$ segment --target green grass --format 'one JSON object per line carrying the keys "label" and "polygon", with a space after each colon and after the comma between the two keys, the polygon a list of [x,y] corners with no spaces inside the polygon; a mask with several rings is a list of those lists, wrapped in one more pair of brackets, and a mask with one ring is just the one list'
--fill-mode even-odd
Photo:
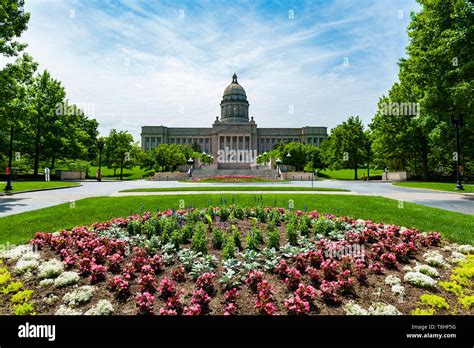
{"label": "green grass", "polygon": [[[149,170],[143,169],[138,166],[136,166],[131,169],[123,169],[123,180],[136,180],[144,178],[147,178],[150,174],[154,172],[153,170]],[[101,168],[102,174],[102,178],[108,180],[120,180],[120,169],[116,169],[116,174],[114,177],[114,170],[103,166]],[[96,172],[98,168],[97,166],[91,166],[88,171],[88,176],[92,178],[96,178]]]}
{"label": "green grass", "polygon": [[400,209],[398,201],[381,197],[354,195],[296,194],[234,194],[226,194],[220,195],[210,194],[184,195],[163,195],[89,198],[76,201],[74,207],[67,203],[43,209],[0,218],[0,245],[8,242],[14,244],[27,242],[38,231],[52,232],[57,230],[71,228],[78,225],[88,225],[99,221],[103,221],[116,217],[124,216],[144,210],[156,211],[156,209],[177,208],[181,202],[184,206],[203,207],[211,205],[219,205],[221,199],[230,205],[233,197],[236,204],[251,206],[258,204],[287,207],[290,200],[293,200],[295,209],[303,209],[306,204],[308,210],[316,209],[320,212],[351,216],[357,218],[417,228],[423,231],[438,231],[451,240],[460,243],[467,243],[474,244],[474,236],[471,231],[474,224],[474,216],[424,206],[412,203],[404,202]]}
{"label": "green grass", "polygon": [[[354,180],[354,170],[352,169],[332,170],[324,169],[318,171],[318,177],[327,179],[348,180]],[[381,174],[382,176],[383,170],[381,169],[370,169],[370,178],[375,179],[381,179]],[[367,168],[359,168],[358,171],[358,179],[360,180],[362,177],[367,175]]]}
{"label": "green grass", "polygon": [[474,185],[463,185],[465,191],[459,191],[455,189],[456,183],[450,183],[428,182],[396,182],[391,185],[406,187],[426,189],[430,189],[434,190],[454,192],[461,193],[465,192],[466,193],[474,193]]}
{"label": "green grass", "polygon": [[[22,191],[33,190],[50,189],[55,188],[68,187],[79,186],[80,184],[76,182],[54,181],[44,182],[46,181],[13,181],[12,184],[14,193]],[[2,192],[7,182],[0,182],[0,188]]]}
{"label": "green grass", "polygon": [[143,188],[123,190],[119,192],[173,192],[196,191],[336,191],[349,192],[350,190],[341,189],[333,188],[322,188],[300,187],[290,186],[286,187],[282,186],[220,186],[210,186],[208,187],[181,187],[159,188]]}

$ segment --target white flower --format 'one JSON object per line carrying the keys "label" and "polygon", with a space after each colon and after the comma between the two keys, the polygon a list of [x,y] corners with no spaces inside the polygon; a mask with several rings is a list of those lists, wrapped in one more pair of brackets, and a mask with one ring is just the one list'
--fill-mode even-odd
{"label": "white flower", "polygon": [[417,265],[414,267],[415,272],[419,272],[427,275],[431,277],[438,277],[439,275],[438,271],[434,268],[428,265],[424,265],[421,264]]}
{"label": "white flower", "polygon": [[54,280],[49,278],[45,278],[47,279],[44,279],[39,282],[39,286],[42,287],[52,286],[54,284]]}
{"label": "white flower", "polygon": [[401,315],[401,313],[397,308],[392,305],[383,303],[381,302],[376,302],[378,303],[373,303],[369,308],[368,310],[369,314],[374,315]]}
{"label": "white flower", "polygon": [[455,251],[453,251],[449,260],[450,260],[450,262],[457,264],[457,263],[462,262],[466,260],[466,256],[463,254],[459,252]]}
{"label": "white flower", "polygon": [[18,260],[18,259],[26,254],[37,254],[39,259],[39,254],[37,253],[33,253],[33,249],[31,245],[26,244],[22,245],[16,246],[10,249],[9,248],[0,251],[0,258],[1,258],[13,261]]}
{"label": "white flower", "polygon": [[344,305],[343,309],[344,309],[346,315],[367,315],[369,314],[367,310],[352,301],[349,301],[348,303]]}
{"label": "white flower", "polygon": [[113,305],[107,300],[103,299],[99,300],[97,304],[83,314],[87,315],[108,315],[112,314],[114,311]]}
{"label": "white flower", "polygon": [[79,280],[80,278],[78,273],[73,271],[67,271],[61,274],[55,279],[54,284],[58,288],[76,284]]}
{"label": "white flower", "polygon": [[459,252],[466,255],[471,253],[474,254],[474,246],[467,244],[463,245],[461,245],[457,248],[458,252]]}
{"label": "white flower", "polygon": [[95,290],[96,289],[92,286],[87,286],[87,285],[79,288],[70,292],[65,294],[63,298],[63,302],[70,306],[75,306],[88,302],[92,297]]}
{"label": "white flower", "polygon": [[39,261],[33,259],[29,260],[23,260],[21,257],[17,262],[13,270],[15,274],[23,274],[28,271],[30,271],[36,269],[39,265]]}
{"label": "white flower", "polygon": [[452,247],[448,245],[447,245],[443,247],[442,250],[448,252],[452,251]]}
{"label": "white flower", "polygon": [[385,284],[386,284],[391,286],[396,285],[401,283],[401,279],[397,277],[392,275],[388,275],[385,279]]}
{"label": "white flower", "polygon": [[39,273],[38,276],[40,278],[54,278],[61,274],[64,270],[64,266],[62,262],[56,259],[52,259],[50,260],[42,263],[38,268]]}
{"label": "white flower", "polygon": [[82,315],[82,312],[78,310],[68,307],[61,305],[57,311],[56,311],[55,315]]}
{"label": "white flower", "polygon": [[433,279],[429,276],[425,274],[418,272],[407,272],[404,277],[404,281],[416,286],[424,288],[429,288],[433,287],[437,284],[436,280]]}
{"label": "white flower", "polygon": [[434,250],[426,252],[423,256],[423,257],[426,263],[431,266],[438,267],[449,267],[449,265],[444,259],[443,255],[438,252],[439,251]]}
{"label": "white flower", "polygon": [[402,269],[404,270],[402,271],[408,272],[413,271],[413,268],[411,266],[407,265],[405,265]]}
{"label": "white flower", "polygon": [[392,285],[391,290],[394,294],[403,297],[405,294],[405,287],[399,284],[394,284],[396,285]]}

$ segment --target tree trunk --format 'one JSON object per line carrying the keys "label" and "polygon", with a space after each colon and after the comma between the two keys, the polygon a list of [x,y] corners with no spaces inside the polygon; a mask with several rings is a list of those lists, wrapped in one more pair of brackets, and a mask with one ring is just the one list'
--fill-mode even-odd
{"label": "tree trunk", "polygon": [[116,167],[114,167],[114,173],[113,175],[115,178],[116,174]]}
{"label": "tree trunk", "polygon": [[422,152],[422,162],[423,176],[423,180],[426,181],[428,180],[428,150],[427,146],[423,145]]}
{"label": "tree trunk", "polygon": [[358,177],[357,168],[358,170],[357,166],[358,168],[357,161],[357,155],[354,155],[354,180],[358,180]]}
{"label": "tree trunk", "polygon": [[55,165],[55,156],[53,155],[51,159],[51,166],[50,170],[53,170]]}
{"label": "tree trunk", "polygon": [[123,180],[123,167],[124,161],[122,158],[121,162],[120,171],[120,180]]}
{"label": "tree trunk", "polygon": [[34,165],[34,177],[38,176],[39,169],[40,149],[40,142],[41,134],[40,130],[41,124],[41,117],[38,116],[37,120],[37,124],[35,138],[35,146]]}

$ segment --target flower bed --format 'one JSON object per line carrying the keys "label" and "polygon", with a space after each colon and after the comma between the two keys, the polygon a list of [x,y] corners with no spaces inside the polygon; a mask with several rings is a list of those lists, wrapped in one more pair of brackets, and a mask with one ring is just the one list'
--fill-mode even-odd
{"label": "flower bed", "polygon": [[109,315],[113,314],[172,315],[318,315],[345,314],[351,315],[390,314],[472,314],[474,301],[471,294],[474,262],[474,247],[467,245],[449,244],[436,232],[423,233],[414,229],[331,215],[266,207],[245,208],[233,206],[146,213],[53,233],[37,233],[30,243],[0,253],[0,299],[8,305],[0,307],[0,314],[26,314]]}

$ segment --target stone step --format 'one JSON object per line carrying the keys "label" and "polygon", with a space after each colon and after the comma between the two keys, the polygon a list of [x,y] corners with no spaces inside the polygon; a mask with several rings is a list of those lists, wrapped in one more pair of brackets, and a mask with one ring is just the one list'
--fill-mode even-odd
{"label": "stone step", "polygon": [[277,177],[277,171],[270,169],[258,169],[260,170],[252,169],[225,169],[205,170],[195,169],[192,174],[192,177],[198,179],[200,178],[226,176],[248,176],[269,178],[276,179]]}

